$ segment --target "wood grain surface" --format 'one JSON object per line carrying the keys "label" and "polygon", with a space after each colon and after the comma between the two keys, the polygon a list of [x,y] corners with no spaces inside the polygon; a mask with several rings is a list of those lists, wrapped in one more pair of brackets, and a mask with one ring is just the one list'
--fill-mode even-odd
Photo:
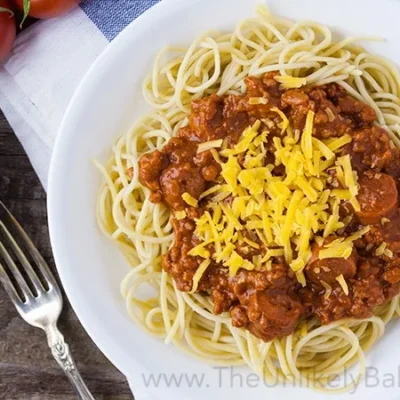
{"label": "wood grain surface", "polygon": [[[31,327],[20,318],[0,284],[0,399],[9,400],[71,400],[77,398],[68,380],[53,359],[48,349],[44,334],[41,330]],[[46,195],[24,151],[0,110],[0,198],[10,209],[23,226],[55,273],[47,226]],[[134,399],[124,376],[102,355],[81,326],[69,304],[66,300],[59,325],[69,344],[82,375],[96,399],[108,399],[123,400]]]}

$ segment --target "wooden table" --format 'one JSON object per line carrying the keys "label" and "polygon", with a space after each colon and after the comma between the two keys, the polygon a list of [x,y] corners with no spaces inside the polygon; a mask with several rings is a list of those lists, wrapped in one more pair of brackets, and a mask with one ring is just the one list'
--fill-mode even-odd
{"label": "wooden table", "polygon": [[[46,342],[44,334],[41,330],[31,327],[20,318],[0,284],[0,399],[9,400],[68,400],[77,399],[68,380],[53,359]],[[10,209],[23,226],[55,273],[55,268],[48,233],[46,205],[46,195],[24,151],[0,110],[0,198]],[[128,400],[133,398],[125,378],[100,352],[85,332],[67,300],[60,321],[60,327],[71,347],[74,357],[85,380],[96,399]]]}

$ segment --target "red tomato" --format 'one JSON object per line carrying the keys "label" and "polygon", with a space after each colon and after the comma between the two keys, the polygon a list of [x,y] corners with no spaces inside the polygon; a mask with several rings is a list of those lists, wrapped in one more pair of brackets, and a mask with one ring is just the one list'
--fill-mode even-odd
{"label": "red tomato", "polygon": [[[46,19],[50,18],[57,17],[68,12],[74,7],[82,1],[80,0],[30,0],[29,16],[41,19]],[[24,10],[24,0],[14,0],[17,6],[22,10]]]}
{"label": "red tomato", "polygon": [[[0,11],[0,63],[6,59],[12,48],[16,35],[16,25],[14,17],[11,12],[4,11]],[[0,0],[0,8],[10,9],[10,5],[8,0]]]}

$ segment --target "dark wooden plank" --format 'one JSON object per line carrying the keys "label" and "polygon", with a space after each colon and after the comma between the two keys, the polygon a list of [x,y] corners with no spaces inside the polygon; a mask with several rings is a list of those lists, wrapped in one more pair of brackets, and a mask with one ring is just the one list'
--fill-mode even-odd
{"label": "dark wooden plank", "polygon": [[[10,400],[68,400],[77,399],[68,380],[51,356],[43,332],[28,325],[21,319],[0,284],[0,398]],[[0,111],[0,198],[10,209],[26,230],[55,273],[55,268],[48,234],[46,204],[46,195],[29,161],[17,139]],[[70,345],[80,370],[96,399],[128,400],[133,398],[125,378],[99,351],[81,326],[67,300],[60,321],[60,327]]]}
{"label": "dark wooden plank", "polygon": [[0,155],[23,155],[25,154],[21,146],[8,123],[5,119],[0,117]]}
{"label": "dark wooden plank", "polygon": [[[41,185],[29,161],[25,155],[0,155],[0,192],[4,198],[17,199],[28,199],[30,200],[45,199],[45,194]],[[14,206],[17,208],[18,204]]]}

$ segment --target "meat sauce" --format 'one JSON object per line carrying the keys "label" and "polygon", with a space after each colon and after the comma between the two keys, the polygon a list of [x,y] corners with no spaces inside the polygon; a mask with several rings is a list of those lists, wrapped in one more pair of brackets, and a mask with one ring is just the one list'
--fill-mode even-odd
{"label": "meat sauce", "polygon": [[[276,106],[285,113],[294,129],[303,129],[309,109],[315,112],[313,135],[318,138],[331,138],[349,134],[353,139],[342,152],[351,156],[353,170],[357,171],[360,187],[358,198],[361,208],[357,213],[348,204],[343,204],[341,212],[352,219],[342,235],[347,236],[368,224],[372,226],[369,232],[356,242],[353,252],[349,258],[318,259],[320,246],[313,244],[313,254],[305,269],[307,285],[302,287],[282,256],[273,258],[272,270],[250,271],[241,269],[235,277],[229,277],[227,269],[213,261],[201,279],[197,291],[212,298],[215,313],[230,312],[233,326],[245,328],[265,341],[291,334],[301,320],[315,316],[324,324],[343,318],[364,318],[371,315],[375,307],[388,301],[400,292],[400,210],[398,206],[400,167],[399,152],[384,129],[375,125],[376,115],[372,108],[348,95],[340,86],[334,84],[318,87],[306,87],[299,89],[282,90],[274,78],[275,73],[269,73],[260,78],[250,77],[246,79],[247,95],[210,96],[193,102],[188,125],[180,130],[163,148],[144,155],[139,159],[140,181],[152,191],[151,201],[164,202],[172,212],[186,210],[186,216],[183,220],[172,219],[175,238],[173,246],[163,258],[163,267],[173,278],[181,291],[191,291],[194,274],[203,259],[187,255],[200,241],[195,235],[196,221],[205,210],[204,201],[200,201],[198,208],[189,207],[181,197],[185,192],[197,199],[204,191],[213,186],[221,171],[209,150],[197,154],[198,145],[203,142],[226,138],[230,147],[235,145],[244,129],[259,119],[269,131],[265,164],[274,159],[273,136],[281,136],[280,117],[270,109]],[[265,250],[260,242],[260,249],[236,248],[241,257],[249,259]],[[347,295],[336,278],[341,273],[346,280],[349,291]],[[264,104],[253,104],[250,98],[265,98]],[[377,256],[377,248],[385,243],[387,251]],[[278,166],[272,174],[283,174]],[[328,297],[326,287],[327,283],[331,289]],[[334,175],[331,187],[335,187]]]}

